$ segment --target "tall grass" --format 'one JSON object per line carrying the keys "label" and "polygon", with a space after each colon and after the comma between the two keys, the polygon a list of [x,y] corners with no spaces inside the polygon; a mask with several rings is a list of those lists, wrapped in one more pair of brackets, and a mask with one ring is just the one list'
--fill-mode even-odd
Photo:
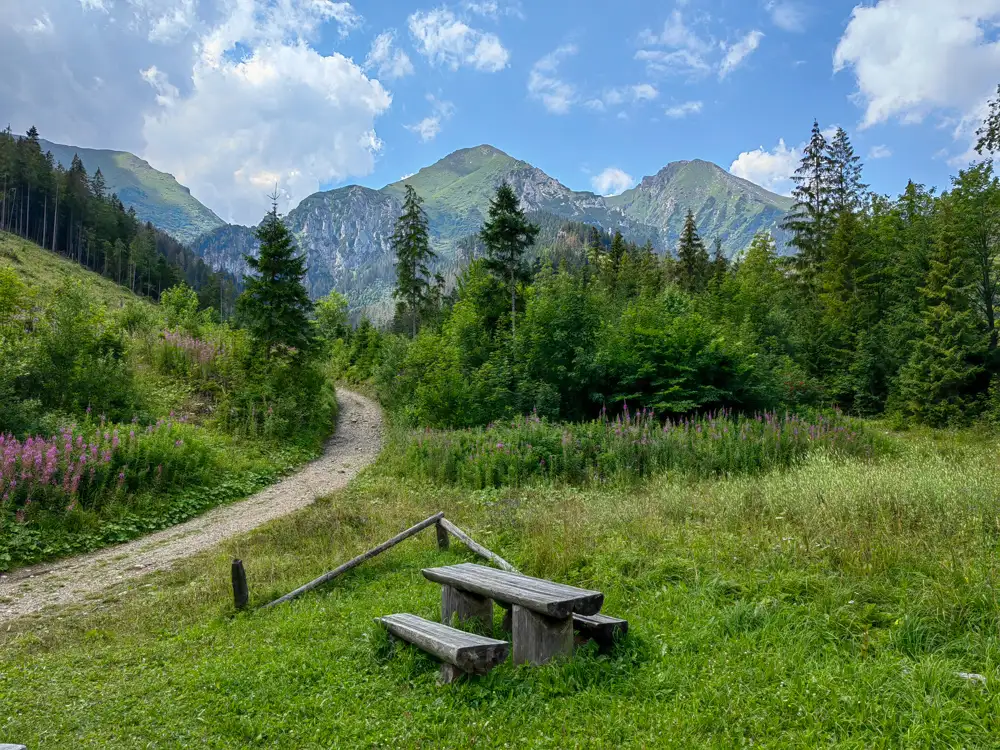
{"label": "tall grass", "polygon": [[626,408],[623,414],[580,424],[552,423],[535,415],[516,418],[508,423],[457,431],[430,430],[398,432],[390,443],[388,462],[395,472],[474,489],[522,485],[542,481],[572,484],[634,480],[664,472],[679,472],[694,478],[744,474],[757,474],[798,464],[809,455],[821,453],[838,458],[869,459],[889,448],[886,441],[839,415],[819,415],[809,420],[794,414],[763,413],[748,417],[725,412],[662,422],[648,409],[632,414]]}

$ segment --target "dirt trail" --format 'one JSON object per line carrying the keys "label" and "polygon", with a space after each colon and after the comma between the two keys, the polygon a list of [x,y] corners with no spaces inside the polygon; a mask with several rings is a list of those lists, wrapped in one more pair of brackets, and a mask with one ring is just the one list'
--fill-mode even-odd
{"label": "dirt trail", "polygon": [[242,501],[218,507],[183,523],[127,543],[65,560],[22,568],[0,578],[0,623],[36,612],[46,607],[80,602],[109,587],[118,585],[151,572],[167,568],[177,561],[306,506],[319,498],[343,487],[362,469],[372,462],[380,451],[382,420],[380,409],[374,402],[353,392],[338,390],[340,413],[336,432],[327,445],[323,455],[294,474]]}

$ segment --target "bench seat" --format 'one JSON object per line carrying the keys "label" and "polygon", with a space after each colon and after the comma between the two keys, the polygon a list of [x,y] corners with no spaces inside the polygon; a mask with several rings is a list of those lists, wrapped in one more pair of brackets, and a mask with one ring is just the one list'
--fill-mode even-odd
{"label": "bench seat", "polygon": [[593,640],[597,642],[601,652],[605,653],[611,649],[616,638],[624,637],[628,630],[628,621],[599,613],[591,616],[574,615],[573,622],[574,630],[579,634],[582,641]]}
{"label": "bench seat", "polygon": [[460,673],[473,674],[484,674],[506,660],[510,652],[510,646],[508,642],[465,632],[440,623],[433,622],[412,614],[393,614],[376,619],[394,636],[414,645],[442,661],[441,677],[443,682],[452,682]]}

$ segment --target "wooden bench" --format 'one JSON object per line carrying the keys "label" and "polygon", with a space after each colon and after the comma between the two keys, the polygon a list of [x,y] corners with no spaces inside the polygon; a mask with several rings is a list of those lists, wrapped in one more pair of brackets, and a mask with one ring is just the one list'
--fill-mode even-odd
{"label": "wooden bench", "polygon": [[[492,636],[493,601],[509,610],[515,664],[543,664],[558,656],[571,656],[574,642],[574,616],[579,615],[590,617],[597,615],[603,603],[604,593],[579,588],[470,563],[422,570],[425,577],[442,585],[442,621],[451,623],[453,616],[463,621],[478,620],[483,626],[483,632]],[[584,625],[604,631],[607,624],[596,621]]]}
{"label": "wooden bench", "polygon": [[580,615],[574,615],[573,620],[574,629],[579,635],[579,642],[584,643],[591,640],[597,642],[600,653],[606,653],[611,650],[616,639],[624,637],[628,631],[628,621],[598,613],[592,616]]}
{"label": "wooden bench", "polygon": [[463,674],[484,674],[506,660],[510,651],[510,643],[466,632],[410,614],[395,614],[377,618],[391,635],[419,647],[442,661],[440,676],[441,682],[450,683]]}

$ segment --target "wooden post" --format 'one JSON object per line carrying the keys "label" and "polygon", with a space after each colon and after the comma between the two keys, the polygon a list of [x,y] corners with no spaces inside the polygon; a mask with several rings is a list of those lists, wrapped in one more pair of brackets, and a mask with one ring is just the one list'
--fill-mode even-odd
{"label": "wooden post", "polygon": [[574,634],[572,616],[559,620],[540,615],[524,607],[515,604],[512,609],[513,613],[513,660],[515,665],[525,664],[542,665],[559,656],[571,657],[573,652]]}
{"label": "wooden post", "polygon": [[445,584],[442,588],[442,623],[451,626],[455,616],[460,623],[471,625],[475,632],[489,637],[493,637],[493,600],[462,591]]}
{"label": "wooden post", "polygon": [[249,600],[249,594],[245,571],[242,560],[238,559],[233,559],[231,574],[235,609],[242,610],[247,607]]}
{"label": "wooden post", "polygon": [[439,521],[436,525],[436,529],[437,541],[439,550],[446,551],[449,547],[449,538],[447,530],[446,530]]}

